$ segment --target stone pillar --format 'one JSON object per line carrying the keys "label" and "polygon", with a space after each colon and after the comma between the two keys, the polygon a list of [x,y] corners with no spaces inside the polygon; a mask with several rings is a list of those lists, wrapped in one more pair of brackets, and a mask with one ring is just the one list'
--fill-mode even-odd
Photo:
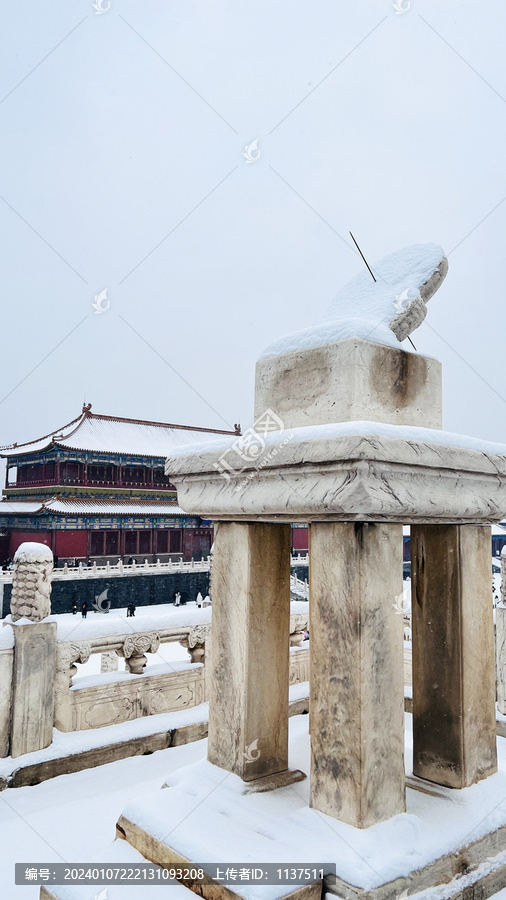
{"label": "stone pillar", "polygon": [[288,766],[288,707],[290,608],[290,526],[286,524],[219,523],[216,529],[213,559],[213,618],[209,657],[210,703],[208,761],[249,781],[286,770]]}
{"label": "stone pillar", "polygon": [[396,610],[396,599],[402,591],[402,526],[397,524],[331,523],[313,523],[311,527],[310,554],[310,585],[311,607],[310,633],[311,797],[311,806],[356,827],[367,827],[405,811],[403,659],[403,618]]}
{"label": "stone pillar", "polygon": [[43,749],[51,744],[52,738],[54,711],[54,691],[53,687],[56,665],[57,627],[55,621],[54,622],[13,625],[15,639],[13,673],[13,698],[11,728],[11,756],[15,758],[27,753]]}
{"label": "stone pillar", "polygon": [[412,591],[414,774],[447,787],[464,788],[497,771],[495,709],[495,679],[493,617],[491,590],[491,536],[489,527],[472,525],[420,525],[411,527]]}

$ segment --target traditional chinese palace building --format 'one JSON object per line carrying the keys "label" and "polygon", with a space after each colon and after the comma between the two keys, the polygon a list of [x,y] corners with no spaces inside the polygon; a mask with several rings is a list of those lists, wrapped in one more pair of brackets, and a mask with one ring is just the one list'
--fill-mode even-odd
{"label": "traditional chinese palace building", "polygon": [[6,482],[0,509],[0,560],[13,556],[22,541],[35,540],[49,545],[60,561],[115,562],[121,557],[126,563],[131,557],[137,561],[165,561],[170,558],[199,559],[209,554],[212,542],[212,523],[186,514],[177,506],[175,490],[164,474],[164,461],[179,445],[209,440],[216,434],[240,434],[239,427],[233,432],[93,414],[90,404],[84,406],[81,415],[60,429],[32,442],[0,448],[0,456],[7,459]]}

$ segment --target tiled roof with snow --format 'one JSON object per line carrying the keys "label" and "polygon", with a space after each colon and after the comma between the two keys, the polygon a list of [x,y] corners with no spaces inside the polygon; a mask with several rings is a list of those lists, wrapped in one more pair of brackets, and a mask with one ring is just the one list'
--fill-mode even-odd
{"label": "tiled roof with snow", "polygon": [[183,516],[188,515],[178,506],[162,501],[158,503],[151,501],[146,502],[131,500],[58,500],[54,498],[48,502],[28,500],[4,501],[0,502],[0,515],[32,515],[46,511],[66,515],[95,516],[99,515],[110,516]]}
{"label": "tiled roof with snow", "polygon": [[42,504],[41,501],[4,500],[0,502],[0,515],[9,514],[16,514],[21,513],[30,514],[38,512],[41,508]]}
{"label": "tiled roof with snow", "polygon": [[80,499],[59,499],[53,498],[49,502],[19,501],[4,501],[0,503],[0,515],[36,514],[45,511],[59,514],[78,515],[141,515],[152,516],[157,515],[175,517],[187,515],[181,508],[168,502],[153,502],[110,500]]}
{"label": "tiled roof with snow", "polygon": [[44,505],[47,511],[69,514],[142,515],[184,516],[188,515],[179,507],[166,502],[152,502],[82,499],[64,499],[58,500],[54,499]]}
{"label": "tiled roof with snow", "polygon": [[234,434],[233,431],[186,426],[108,416],[91,413],[89,408],[85,407],[81,416],[62,428],[37,440],[27,443],[0,448],[0,456],[9,457],[31,454],[54,446],[77,450],[165,458],[169,456],[174,449],[185,444],[204,441],[219,434]]}

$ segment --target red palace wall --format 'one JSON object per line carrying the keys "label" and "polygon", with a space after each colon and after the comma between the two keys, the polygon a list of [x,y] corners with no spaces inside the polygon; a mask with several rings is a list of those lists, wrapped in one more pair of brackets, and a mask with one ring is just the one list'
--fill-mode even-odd
{"label": "red palace wall", "polygon": [[308,527],[303,528],[292,528],[292,546],[295,551],[308,551]]}
{"label": "red palace wall", "polygon": [[87,554],[87,532],[82,530],[68,531],[55,531],[55,546],[54,551],[57,556],[63,558],[86,558]]}
{"label": "red palace wall", "polygon": [[19,546],[24,542],[31,542],[42,543],[50,547],[52,546],[52,533],[50,532],[31,531],[26,533],[20,532],[12,532],[11,534],[9,554],[13,557]]}

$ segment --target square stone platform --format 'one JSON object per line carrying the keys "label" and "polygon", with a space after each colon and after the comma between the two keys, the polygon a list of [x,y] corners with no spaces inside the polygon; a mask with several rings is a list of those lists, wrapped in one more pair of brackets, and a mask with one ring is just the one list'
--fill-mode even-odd
{"label": "square stone platform", "polygon": [[404,524],[490,524],[500,521],[506,508],[506,446],[434,429],[367,421],[290,428],[264,434],[254,460],[246,460],[247,448],[233,449],[240,439],[228,439],[182,448],[167,461],[166,473],[177,486],[179,504],[189,514],[205,514],[216,521],[313,522],[392,522]]}
{"label": "square stone platform", "polygon": [[[407,812],[365,830],[354,828],[308,807],[309,780],[266,794],[249,794],[242,779],[204,761],[177,771],[163,789],[129,804],[118,821],[118,834],[145,857],[162,866],[183,861],[237,863],[337,863],[337,880],[325,879],[323,888],[345,900],[390,900],[423,892],[445,884],[441,898],[485,898],[506,886],[506,742],[499,738],[499,773],[469,788],[455,791],[412,776],[411,716],[406,714]],[[308,772],[310,751],[307,716],[291,719],[290,765]],[[287,893],[286,887],[237,885],[233,891],[248,900],[277,900]],[[197,890],[205,897],[214,900],[213,885]],[[314,882],[315,897],[321,887]]]}

